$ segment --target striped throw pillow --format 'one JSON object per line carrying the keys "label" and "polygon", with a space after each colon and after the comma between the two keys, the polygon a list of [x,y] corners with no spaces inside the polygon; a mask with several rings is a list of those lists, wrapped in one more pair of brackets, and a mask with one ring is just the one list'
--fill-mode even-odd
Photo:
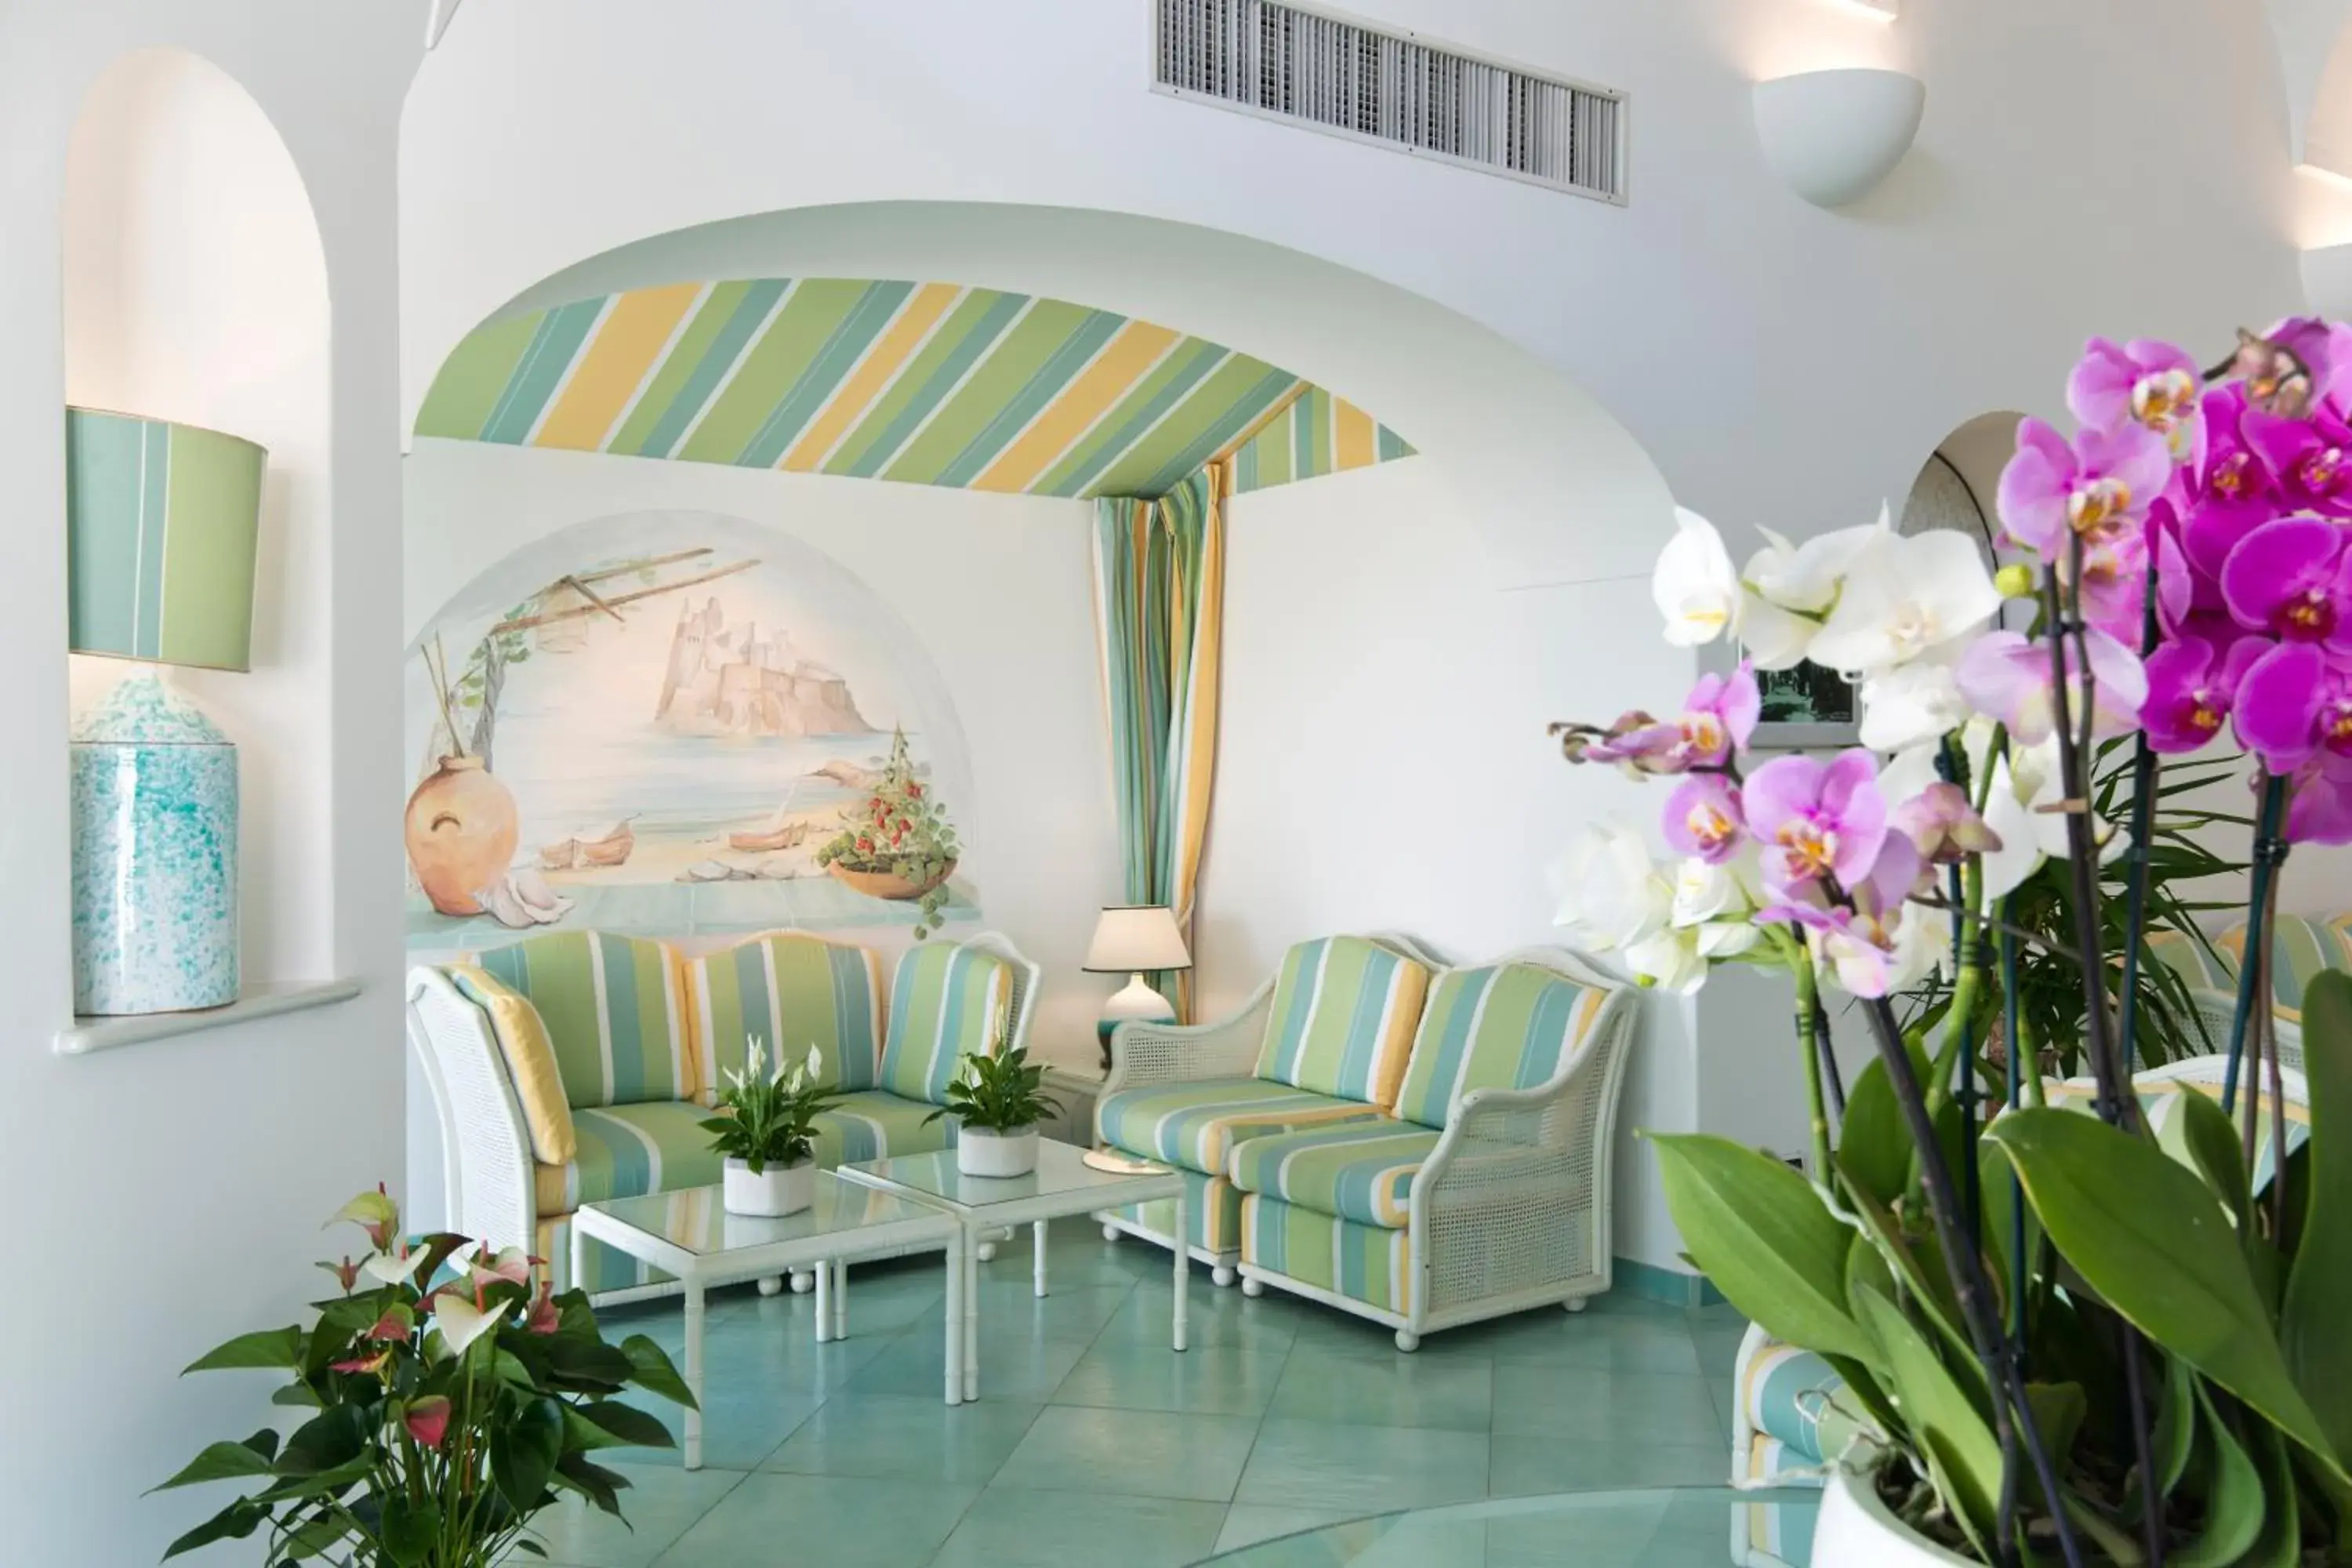
{"label": "striped throw pillow", "polygon": [[574,1109],[698,1098],[700,1086],[682,992],[680,962],[665,942],[593,931],[548,933],[478,955],[473,961],[480,969],[529,1000],[543,1020],[569,1104]]}
{"label": "striped throw pillow", "polygon": [[940,1105],[964,1056],[996,1050],[1009,1019],[1013,979],[1009,966],[994,955],[971,947],[940,943],[918,943],[899,960],[891,995],[887,1036],[880,1068],[880,1088],[906,1099]]}
{"label": "striped throw pillow", "polygon": [[1416,1033],[1394,1112],[1399,1119],[1443,1128],[1453,1105],[1474,1089],[1529,1089],[1548,1081],[1581,1048],[1610,993],[1601,987],[1580,984],[1534,963],[1510,963],[1447,971],[1435,982]]}
{"label": "striped throw pillow", "polygon": [[1297,943],[1286,953],[1274,994],[1267,1032],[1255,1072],[1257,1077],[1324,1095],[1371,1104],[1384,1110],[1393,1106],[1431,975],[1426,966],[1399,952],[1366,938],[1344,935]]}

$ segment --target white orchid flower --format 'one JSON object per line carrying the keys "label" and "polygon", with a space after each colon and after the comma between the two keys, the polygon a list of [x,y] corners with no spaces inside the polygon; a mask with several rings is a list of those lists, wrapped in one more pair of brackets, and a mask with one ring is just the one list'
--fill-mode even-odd
{"label": "white orchid flower", "polygon": [[473,1342],[495,1330],[506,1317],[509,1304],[504,1303],[487,1310],[478,1307],[473,1300],[457,1291],[443,1291],[431,1299],[434,1326],[451,1357],[462,1356]]}
{"label": "white orchid flower", "polygon": [[1750,557],[1743,576],[1755,594],[1781,609],[1816,616],[1826,615],[1834,605],[1852,562],[1889,525],[1884,507],[1878,523],[1839,530],[1795,544],[1771,529],[1758,527],[1768,544]]}
{"label": "white orchid flower", "polygon": [[1639,833],[1622,823],[1612,822],[1585,826],[1553,868],[1554,889],[1559,900],[1555,921],[1579,942],[1596,951],[1630,948],[1668,927],[1674,889],[1653,863],[1646,843]]}
{"label": "white orchid flower", "polygon": [[1817,663],[1840,670],[1871,673],[1906,663],[1978,632],[1997,615],[2002,600],[1975,543],[1959,533],[1941,531],[1908,538],[1883,530],[1873,530],[1871,538],[1851,561],[1837,603],[1811,644],[1811,657]]}
{"label": "white orchid flower", "polygon": [[1688,857],[1677,866],[1669,917],[1673,929],[1693,931],[1696,955],[1709,961],[1739,957],[1761,941],[1762,934],[1750,920],[1756,907],[1752,891],[1730,863],[1712,864],[1698,857]]}
{"label": "white orchid flower", "polygon": [[1743,652],[1758,671],[1775,671],[1793,668],[1809,658],[1812,644],[1822,626],[1815,617],[1789,611],[1749,588],[1744,590],[1738,619],[1738,635]]}
{"label": "white orchid flower", "polygon": [[1677,532],[1660,553],[1653,576],[1653,598],[1666,621],[1665,640],[1674,646],[1700,646],[1738,629],[1742,596],[1740,581],[1719,534],[1706,519],[1679,506],[1676,510]]}
{"label": "white orchid flower", "polygon": [[1862,706],[1859,739],[1862,745],[1874,751],[1896,752],[1937,742],[1945,734],[1965,723],[1972,710],[1958,685],[1949,646],[1911,662],[1873,672],[1862,684],[1859,694]]}
{"label": "white orchid flower", "polygon": [[1700,952],[1698,929],[1668,927],[1625,947],[1622,953],[1628,968],[1639,978],[1672,994],[1689,994],[1699,990],[1710,969],[1708,959]]}

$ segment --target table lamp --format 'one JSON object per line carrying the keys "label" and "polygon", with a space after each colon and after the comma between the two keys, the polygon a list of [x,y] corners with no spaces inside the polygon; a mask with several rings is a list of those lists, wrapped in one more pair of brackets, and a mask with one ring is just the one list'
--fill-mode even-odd
{"label": "table lamp", "polygon": [[1102,909],[1083,968],[1087,973],[1129,973],[1129,984],[1107,1001],[1097,1026],[1104,1069],[1110,1068],[1110,1034],[1121,1023],[1132,1020],[1172,1020],[1176,1014],[1168,1000],[1146,983],[1144,973],[1189,969],[1192,963],[1172,911],[1162,906],[1114,906]]}
{"label": "table lamp", "polygon": [[170,665],[242,671],[249,668],[254,576],[264,448],[229,435],[137,416],[70,407],[67,412],[69,641],[73,652],[133,660],[140,666],[72,726],[71,773],[75,1010],[79,1015],[141,1014],[224,1006],[239,994],[237,869],[238,778],[236,748],[186,697],[167,688],[152,666]]}

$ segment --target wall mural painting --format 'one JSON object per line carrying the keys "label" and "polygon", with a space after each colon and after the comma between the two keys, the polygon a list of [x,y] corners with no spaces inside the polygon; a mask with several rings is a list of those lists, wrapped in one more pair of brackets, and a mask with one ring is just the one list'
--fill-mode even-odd
{"label": "wall mural painting", "polygon": [[979,917],[975,890],[960,876],[959,812],[971,800],[968,760],[946,691],[911,633],[870,589],[827,556],[789,534],[717,513],[658,511],[604,518],[565,528],[486,568],[426,625],[406,658],[406,722],[415,769],[403,826],[410,869],[409,945],[441,950],[491,946],[554,925],[678,937],[778,929],[914,928],[914,934]]}

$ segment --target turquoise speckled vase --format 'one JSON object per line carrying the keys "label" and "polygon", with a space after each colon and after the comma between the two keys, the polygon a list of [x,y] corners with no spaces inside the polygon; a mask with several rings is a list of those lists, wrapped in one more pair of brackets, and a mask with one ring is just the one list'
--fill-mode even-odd
{"label": "turquoise speckled vase", "polygon": [[237,874],[238,779],[236,748],[196,708],[150,673],[128,678],[73,726],[71,763],[75,1011],[82,1015],[142,1014],[220,1006],[236,1000],[239,992]]}

